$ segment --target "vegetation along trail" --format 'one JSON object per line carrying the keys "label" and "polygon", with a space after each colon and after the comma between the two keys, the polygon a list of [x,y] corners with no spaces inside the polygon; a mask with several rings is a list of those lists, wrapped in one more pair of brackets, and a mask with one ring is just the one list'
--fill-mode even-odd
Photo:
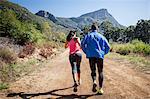
{"label": "vegetation along trail", "polygon": [[58,98],[56,99],[67,98],[71,99],[74,98],[81,99],[79,98],[86,99],[84,98],[93,99],[149,99],[150,97],[150,78],[149,74],[145,74],[139,71],[134,69],[130,66],[131,64],[125,61],[121,61],[117,59],[107,57],[105,60],[104,67],[104,73],[105,77],[104,84],[104,95],[96,95],[91,91],[92,89],[92,81],[90,75],[90,70],[88,61],[83,54],[83,58],[81,66],[81,70],[82,74],[81,76],[82,80],[82,84],[78,87],[78,92],[73,92],[73,82],[71,72],[71,68],[68,59],[68,50],[66,50],[66,51],[56,57],[50,61],[44,66],[39,70],[37,70],[30,74],[25,76],[19,80],[11,84],[10,88],[5,93],[1,93],[0,96],[1,99],[53,99]]}

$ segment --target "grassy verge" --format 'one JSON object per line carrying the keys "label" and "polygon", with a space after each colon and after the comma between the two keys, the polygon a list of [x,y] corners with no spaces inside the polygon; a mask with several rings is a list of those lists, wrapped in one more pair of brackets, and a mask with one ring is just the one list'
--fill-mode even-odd
{"label": "grassy verge", "polygon": [[133,40],[132,42],[123,44],[118,44],[116,43],[112,44],[112,51],[118,53],[122,55],[127,55],[131,53],[142,54],[140,55],[149,56],[150,54],[150,45],[149,44],[145,44],[144,42],[137,40]]}
{"label": "grassy verge", "polygon": [[19,79],[25,75],[27,75],[31,73],[36,70],[38,70],[44,66],[49,60],[50,59],[57,54],[59,50],[57,50],[62,48],[60,47],[64,45],[62,43],[48,42],[41,42],[39,45],[39,46],[31,44],[30,43],[23,47],[23,49],[18,55],[8,48],[0,48],[0,88],[1,90],[4,89],[8,88],[6,84],[5,84],[6,82],[9,86],[9,83],[11,83]]}
{"label": "grassy verge", "polygon": [[150,71],[150,60],[149,62],[150,57],[149,56],[145,57],[137,54],[121,55],[117,53],[111,52],[113,53],[109,53],[106,57],[107,58],[119,59],[123,60],[127,60],[128,61],[132,64],[134,64],[132,65],[143,71],[148,72]]}
{"label": "grassy verge", "polygon": [[[34,71],[37,67],[38,63],[39,64],[41,63],[37,60],[33,58],[31,59],[30,59],[25,62],[21,62],[21,61],[16,64],[11,64],[14,69],[15,73],[15,77],[16,76],[15,78],[21,77],[24,75],[28,74],[30,72]],[[23,63],[23,64],[22,65],[22,63]]]}

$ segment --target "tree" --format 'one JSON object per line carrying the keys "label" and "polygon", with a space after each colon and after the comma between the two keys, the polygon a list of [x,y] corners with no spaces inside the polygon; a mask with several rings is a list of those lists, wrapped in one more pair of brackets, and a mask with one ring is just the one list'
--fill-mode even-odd
{"label": "tree", "polygon": [[150,20],[142,20],[142,19],[138,21],[136,26],[135,29],[135,38],[136,38],[143,41],[143,42],[150,43]]}
{"label": "tree", "polygon": [[44,22],[41,27],[42,31],[42,33],[46,35],[46,37],[50,40],[55,39],[53,37],[53,33],[52,35],[50,24],[48,22]]}
{"label": "tree", "polygon": [[0,16],[1,14],[0,19],[0,30],[4,32],[0,34],[0,36],[6,36],[11,37],[13,32],[17,32],[16,28],[17,30],[20,26],[20,25],[19,21],[16,19],[16,15],[13,11],[6,9],[2,10],[1,9]]}
{"label": "tree", "polygon": [[125,39],[127,39],[126,42],[133,41],[131,40],[135,39],[135,26],[131,25],[132,26],[127,27],[125,30],[124,36],[125,34],[127,38]]}
{"label": "tree", "polygon": [[102,34],[105,36],[108,41],[110,40],[108,39],[111,39],[112,28],[113,26],[111,25],[113,24],[108,21],[105,21],[101,23],[100,28],[103,32]]}

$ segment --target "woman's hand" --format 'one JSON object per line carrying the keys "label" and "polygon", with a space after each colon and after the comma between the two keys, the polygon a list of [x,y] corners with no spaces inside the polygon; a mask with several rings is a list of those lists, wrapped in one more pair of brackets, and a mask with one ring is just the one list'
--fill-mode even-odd
{"label": "woman's hand", "polygon": [[75,42],[76,41],[78,40],[78,37],[75,37],[73,38]]}
{"label": "woman's hand", "polygon": [[68,41],[66,41],[65,44],[65,48],[69,47],[68,46]]}
{"label": "woman's hand", "polygon": [[81,46],[81,42],[79,37],[74,37],[74,41],[76,41],[79,45],[80,46]]}

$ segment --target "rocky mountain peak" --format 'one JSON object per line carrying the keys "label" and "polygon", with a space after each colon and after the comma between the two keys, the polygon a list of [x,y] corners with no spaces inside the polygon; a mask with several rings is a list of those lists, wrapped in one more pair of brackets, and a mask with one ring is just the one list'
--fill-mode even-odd
{"label": "rocky mountain peak", "polygon": [[46,18],[50,19],[51,21],[56,22],[57,21],[56,17],[52,14],[46,11],[42,10],[41,10],[37,12],[36,15]]}

